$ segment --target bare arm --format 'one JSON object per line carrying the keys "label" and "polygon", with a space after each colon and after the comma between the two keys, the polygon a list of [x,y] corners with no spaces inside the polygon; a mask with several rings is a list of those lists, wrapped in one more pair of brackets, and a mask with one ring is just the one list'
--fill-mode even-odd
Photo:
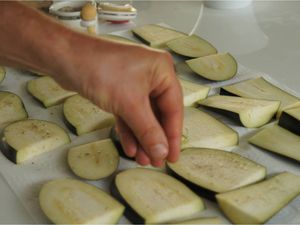
{"label": "bare arm", "polygon": [[181,90],[175,75],[171,57],[168,53],[141,46],[120,44],[103,40],[73,31],[65,27],[48,17],[17,2],[6,2],[0,1],[0,28],[1,32],[0,39],[0,64],[16,67],[20,67],[43,72],[52,76],[63,86],[69,89],[75,90],[92,101],[103,109],[114,114],[117,118],[117,126],[121,137],[121,141],[126,153],[130,156],[135,156],[139,163],[145,165],[150,163],[156,166],[161,165],[164,160],[177,161],[179,152],[182,124],[182,101]]}

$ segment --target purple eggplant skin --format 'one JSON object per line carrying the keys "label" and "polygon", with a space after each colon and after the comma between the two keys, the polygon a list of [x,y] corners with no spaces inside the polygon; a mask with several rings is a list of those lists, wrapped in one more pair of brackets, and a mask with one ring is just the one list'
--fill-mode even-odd
{"label": "purple eggplant skin", "polygon": [[121,203],[125,206],[125,210],[124,214],[128,220],[134,224],[143,224],[145,223],[145,219],[138,214],[127,202],[123,197],[119,191],[116,185],[115,178],[114,179],[110,187],[110,191],[113,197],[114,197]]}
{"label": "purple eggplant skin", "polygon": [[67,119],[64,114],[63,117],[63,121],[67,128],[74,134],[78,136],[79,136],[77,132],[77,131],[76,127],[71,124]]}
{"label": "purple eggplant skin", "polygon": [[135,159],[134,157],[130,157],[126,155],[123,148],[117,133],[115,127],[112,127],[110,131],[109,137],[112,141],[114,144],[116,148],[119,153],[119,155],[123,158],[134,161]]}
{"label": "purple eggplant skin", "polygon": [[216,108],[208,106],[203,105],[199,105],[202,107],[211,111],[225,116],[232,119],[235,122],[240,126],[244,126],[241,122],[240,118],[238,113],[236,113],[226,110]]}
{"label": "purple eggplant skin", "polygon": [[295,118],[287,113],[283,111],[283,112],[280,117],[278,124],[280,126],[300,136],[300,121]]}
{"label": "purple eggplant skin", "polygon": [[186,185],[194,192],[201,197],[203,197],[214,202],[216,202],[216,194],[219,194],[215,192],[202,187],[186,179],[178,174],[174,171],[167,165],[166,168],[168,174]]}
{"label": "purple eggplant skin", "polygon": [[222,88],[220,90],[220,95],[233,96],[240,96],[238,95],[237,95],[226,90]]}
{"label": "purple eggplant skin", "polygon": [[1,152],[2,152],[4,156],[12,162],[16,164],[17,164],[17,151],[6,142],[7,141],[1,140],[0,145]]}

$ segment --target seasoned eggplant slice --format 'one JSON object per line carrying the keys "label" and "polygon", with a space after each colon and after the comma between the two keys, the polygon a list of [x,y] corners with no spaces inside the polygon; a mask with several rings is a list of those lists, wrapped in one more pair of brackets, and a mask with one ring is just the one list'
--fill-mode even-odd
{"label": "seasoned eggplant slice", "polygon": [[186,221],[178,222],[180,223],[174,223],[177,224],[223,224],[220,218],[216,217],[205,217],[207,218],[202,218],[194,219]]}
{"label": "seasoned eggplant slice", "polygon": [[259,78],[251,79],[223,87],[221,88],[220,95],[232,95],[249,98],[268,100],[276,100],[281,102],[280,108],[277,113],[277,119],[283,110],[294,107],[300,106],[300,99],[284,91],[272,84],[267,81],[264,78],[260,77]]}
{"label": "seasoned eggplant slice", "polygon": [[16,122],[9,125],[4,129],[4,135],[2,139],[3,148],[2,150],[5,155],[13,162],[18,164],[30,159],[45,152],[53,150],[60,146],[61,146],[70,142],[70,138],[64,129],[53,123],[46,121],[29,119]]}
{"label": "seasoned eggplant slice", "polygon": [[297,135],[277,125],[276,125],[265,128],[250,138],[248,141],[252,144],[259,147],[274,153],[276,153],[280,155],[288,157],[295,160],[300,161],[300,136]]}
{"label": "seasoned eggplant slice", "polygon": [[48,76],[44,76],[37,79],[31,80],[27,83],[27,89],[29,93],[42,103],[45,107],[49,107],[60,104],[61,103],[67,99],[67,98],[76,94],[75,92],[68,91],[63,89],[60,85],[56,83],[56,81],[52,78]]}
{"label": "seasoned eggplant slice", "polygon": [[178,38],[187,36],[187,35],[181,32],[176,31],[172,29],[153,24],[150,24],[135,28],[132,31],[134,35],[142,41],[149,45],[149,46],[159,48],[165,47],[165,46],[167,42]]}
{"label": "seasoned eggplant slice", "polygon": [[169,48],[176,53],[187,57],[195,58],[209,55],[217,53],[217,49],[211,44],[207,41],[196,35],[190,35],[192,36],[187,36],[175,39],[170,41],[166,43],[167,47]]}
{"label": "seasoned eggplant slice", "polygon": [[208,86],[198,84],[188,81],[181,79],[179,79],[182,88],[183,94],[184,107],[185,106],[193,106],[198,100],[205,99],[209,93],[210,87]]}
{"label": "seasoned eggplant slice", "polygon": [[226,54],[215,54],[194,59],[188,60],[186,62],[187,64],[191,69],[193,71],[197,74],[209,80],[218,81],[228,80],[235,76],[237,72],[237,67],[238,69],[237,63],[233,56],[228,53],[224,53]]}
{"label": "seasoned eggplant slice", "polygon": [[278,124],[282,127],[298,135],[300,135],[300,107],[296,107],[296,108],[289,109],[284,111],[283,112],[280,117],[279,122]]}
{"label": "seasoned eggplant slice", "polygon": [[4,79],[5,77],[6,71],[4,67],[0,66],[0,84]]}
{"label": "seasoned eggplant slice", "polygon": [[277,112],[280,106],[280,101],[274,101],[254,99],[245,98],[230,96],[214,95],[216,96],[211,96],[203,100],[199,101],[198,100],[198,104],[209,108],[215,111],[217,111],[234,118],[238,118],[242,125],[249,128],[256,128],[264,125],[270,121],[274,116]]}
{"label": "seasoned eggplant slice", "polygon": [[300,194],[300,177],[288,172],[284,172],[265,181],[222,194],[216,196],[220,207],[227,217],[235,224],[262,224],[264,223],[292,200]]}
{"label": "seasoned eggplant slice", "polygon": [[185,107],[184,112],[184,119],[183,130],[185,134],[186,139],[185,143],[182,143],[182,148],[192,147],[207,148],[220,148],[225,147],[232,146],[237,144],[239,138],[237,132],[236,132],[225,124],[206,113],[194,108],[190,107]]}
{"label": "seasoned eggplant slice", "polygon": [[48,218],[55,224],[115,224],[118,222],[124,211],[124,206],[117,201],[105,192],[96,187],[77,180],[69,179],[60,179],[51,181],[43,185],[39,195],[39,200],[41,208]]}
{"label": "seasoned eggplant slice", "polygon": [[0,128],[10,123],[24,119],[28,117],[28,116],[23,103],[20,97],[13,93],[4,91],[0,91]]}
{"label": "seasoned eggplant slice", "polygon": [[119,162],[119,155],[111,139],[106,139],[98,141],[78,146],[71,148],[68,153],[68,163],[72,171],[78,176],[85,179],[92,180],[96,180],[107,177],[113,174],[117,169]]}
{"label": "seasoned eggplant slice", "polygon": [[71,131],[78,135],[85,134],[96,130],[106,128],[112,126],[114,123],[114,119],[113,115],[102,110],[98,107],[88,100],[84,98],[79,95],[76,95],[71,97],[66,100],[63,106],[63,111],[65,119],[66,124],[67,124]]}
{"label": "seasoned eggplant slice", "polygon": [[210,199],[214,199],[216,193],[221,193],[233,190],[259,181],[265,178],[266,174],[266,169],[262,166],[254,162],[235,153],[227,152],[222,150],[199,148],[190,148],[182,150],[179,160],[175,163],[167,163],[168,168],[172,176],[173,176],[187,185],[199,194]]}
{"label": "seasoned eggplant slice", "polygon": [[144,223],[148,224],[155,223],[164,223],[187,217],[204,209],[203,201],[187,187],[183,184],[175,179],[161,172],[149,169],[141,168],[136,168],[124,171],[118,174],[115,178],[112,188],[112,194],[126,206],[125,215],[132,223]]}

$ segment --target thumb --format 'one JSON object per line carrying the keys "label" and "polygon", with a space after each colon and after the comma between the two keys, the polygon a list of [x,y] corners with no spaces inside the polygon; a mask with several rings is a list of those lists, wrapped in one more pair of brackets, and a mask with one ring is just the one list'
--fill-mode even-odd
{"label": "thumb", "polygon": [[140,103],[136,102],[129,107],[124,107],[125,111],[123,111],[121,117],[130,128],[133,132],[135,136],[139,143],[145,151],[151,161],[159,161],[163,160],[167,157],[168,153],[168,144],[166,136],[151,107],[149,99]]}

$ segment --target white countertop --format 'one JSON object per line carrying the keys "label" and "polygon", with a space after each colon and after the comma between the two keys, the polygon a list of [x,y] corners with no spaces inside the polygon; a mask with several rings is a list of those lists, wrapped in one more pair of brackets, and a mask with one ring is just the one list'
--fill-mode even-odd
{"label": "white countertop", "polygon": [[[300,79],[298,66],[300,57],[300,2],[294,1],[257,1],[247,8],[235,10],[220,10],[205,8],[202,19],[196,31],[197,34],[210,41],[221,52],[227,51],[232,53],[240,63],[252,69],[266,73],[279,82],[284,84],[295,91],[300,92]],[[138,18],[130,24],[116,25],[100,22],[99,30],[104,33],[131,28],[136,25],[141,25],[149,23],[165,23],[173,27],[178,30],[189,33],[190,32],[197,17],[201,3],[197,1],[156,1],[150,2],[142,1],[133,3],[138,10]],[[0,223],[12,223],[16,224],[33,222],[0,174]]]}

